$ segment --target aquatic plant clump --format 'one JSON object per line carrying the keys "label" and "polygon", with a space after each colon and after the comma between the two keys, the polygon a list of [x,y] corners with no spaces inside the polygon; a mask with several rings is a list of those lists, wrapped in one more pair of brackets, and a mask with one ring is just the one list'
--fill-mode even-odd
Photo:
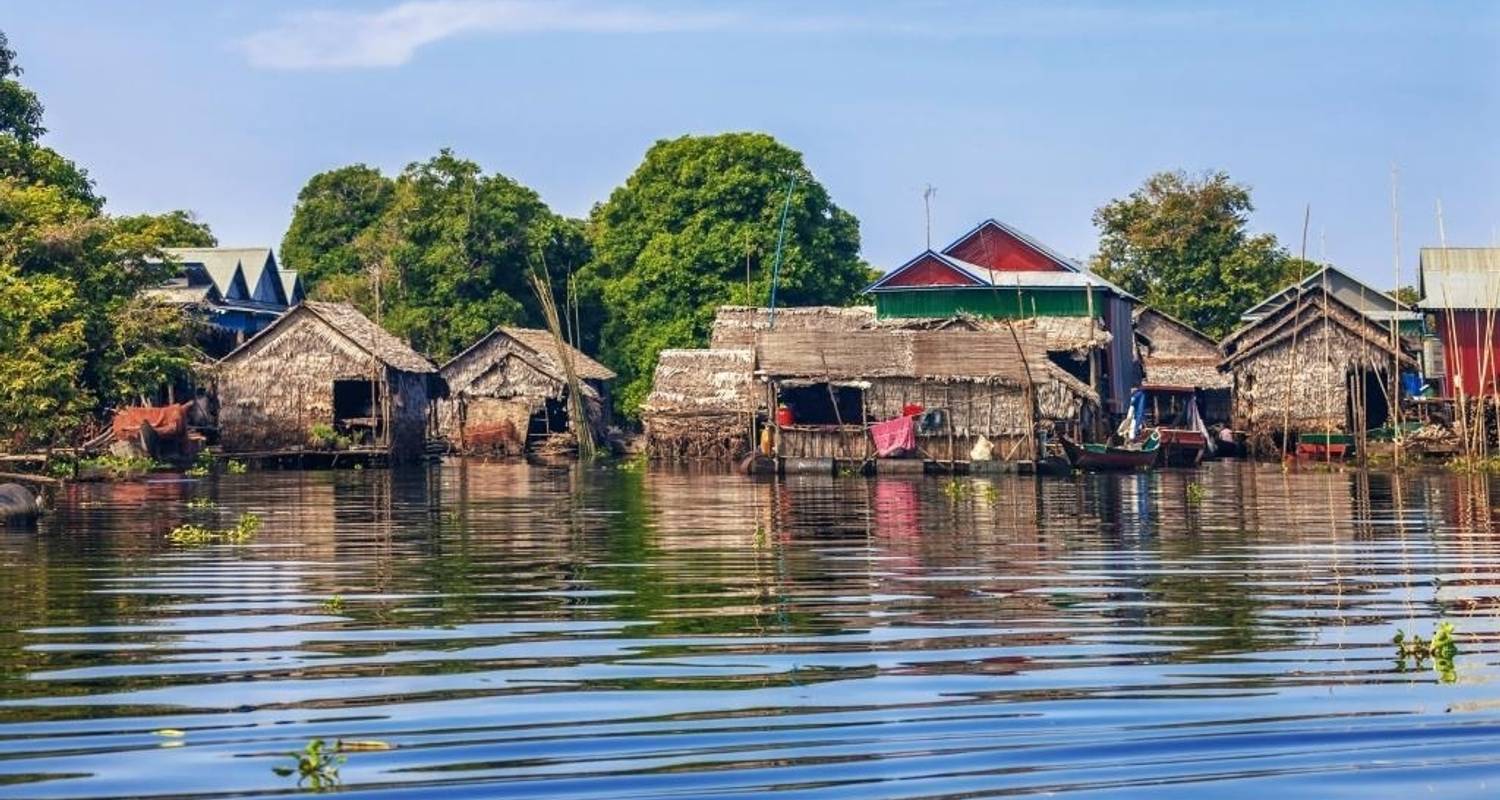
{"label": "aquatic plant clump", "polygon": [[240,516],[233,527],[216,531],[200,525],[188,524],[178,526],[168,533],[167,539],[174,544],[196,546],[216,543],[243,544],[253,539],[262,526],[261,519],[255,514],[247,513]]}
{"label": "aquatic plant clump", "polygon": [[273,772],[282,777],[298,776],[297,784],[319,792],[338,787],[342,782],[338,770],[347,757],[337,753],[337,747],[329,748],[322,739],[315,739],[309,741],[302,751],[288,753],[287,756],[295,761],[295,765],[273,767]]}
{"label": "aquatic plant clump", "polygon": [[1455,628],[1451,622],[1440,622],[1430,640],[1424,639],[1419,635],[1414,635],[1408,638],[1404,630],[1398,630],[1392,640],[1397,650],[1398,669],[1405,671],[1408,659],[1418,669],[1428,660],[1433,661],[1433,668],[1438,674],[1441,683],[1454,683],[1457,677],[1454,659],[1459,652],[1454,638]]}

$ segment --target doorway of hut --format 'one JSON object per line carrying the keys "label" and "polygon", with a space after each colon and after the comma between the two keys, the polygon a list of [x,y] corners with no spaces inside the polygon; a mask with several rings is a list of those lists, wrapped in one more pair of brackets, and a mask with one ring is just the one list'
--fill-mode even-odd
{"label": "doorway of hut", "polygon": [[1368,431],[1386,426],[1390,421],[1391,409],[1388,397],[1390,387],[1384,370],[1360,370],[1350,370],[1347,381],[1349,389],[1346,405],[1346,421],[1350,432]]}
{"label": "doorway of hut", "polygon": [[370,446],[379,441],[382,425],[379,394],[379,385],[376,381],[355,379],[333,380],[333,413],[335,429],[352,437],[355,445]]}
{"label": "doorway of hut", "polygon": [[527,438],[528,449],[555,435],[569,430],[569,414],[566,389],[556,398],[546,398],[540,408],[531,414],[528,425]]}
{"label": "doorway of hut", "polygon": [[791,425],[831,426],[863,424],[863,389],[858,387],[835,385],[826,382],[792,386],[782,385],[777,395],[778,405],[789,413]]}

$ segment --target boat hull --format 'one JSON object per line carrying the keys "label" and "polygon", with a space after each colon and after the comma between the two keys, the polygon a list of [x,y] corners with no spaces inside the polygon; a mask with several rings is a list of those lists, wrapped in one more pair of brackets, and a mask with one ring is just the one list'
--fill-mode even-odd
{"label": "boat hull", "polygon": [[1159,454],[1159,464],[1166,466],[1181,467],[1196,467],[1201,463],[1207,449],[1208,441],[1202,433],[1192,430],[1162,428],[1157,430],[1160,439]]}
{"label": "boat hull", "polygon": [[1090,471],[1128,471],[1149,468],[1157,462],[1159,446],[1148,449],[1134,449],[1109,447],[1101,449],[1091,449],[1063,437],[1061,441],[1069,460],[1075,469]]}

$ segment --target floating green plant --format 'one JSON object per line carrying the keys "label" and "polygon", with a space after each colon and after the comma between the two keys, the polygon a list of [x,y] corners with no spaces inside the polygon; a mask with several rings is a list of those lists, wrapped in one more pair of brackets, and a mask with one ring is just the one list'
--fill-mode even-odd
{"label": "floating green plant", "polygon": [[960,500],[969,498],[972,494],[973,488],[971,484],[957,479],[950,479],[944,485],[943,491],[951,500]]}
{"label": "floating green plant", "polygon": [[1186,498],[1189,503],[1194,505],[1201,504],[1205,496],[1205,491],[1202,485],[1196,482],[1188,482],[1186,489]]}
{"label": "floating green plant", "polygon": [[191,509],[212,509],[217,508],[217,503],[212,498],[200,496],[189,499],[187,507]]}
{"label": "floating green plant", "polygon": [[326,612],[334,614],[342,613],[345,609],[345,601],[341,595],[336,594],[321,603],[321,608]]}
{"label": "floating green plant", "polygon": [[248,470],[246,465],[244,462],[237,460],[231,460],[227,462],[226,469],[228,473],[236,475],[245,474]]}
{"label": "floating green plant", "polygon": [[1419,635],[1414,635],[1408,638],[1404,630],[1398,630],[1392,640],[1396,647],[1398,668],[1404,671],[1409,659],[1414,667],[1419,668],[1429,659],[1433,662],[1433,668],[1438,674],[1441,683],[1454,683],[1457,677],[1454,658],[1458,653],[1457,645],[1453,635],[1456,629],[1451,622],[1440,622],[1430,640],[1424,639]]}
{"label": "floating green plant", "polygon": [[273,767],[273,771],[278,775],[284,777],[297,776],[298,787],[306,786],[314,791],[324,791],[341,785],[339,769],[347,758],[337,753],[337,746],[329,748],[322,739],[315,738],[309,741],[302,751],[289,753],[286,755],[296,761],[295,766],[283,766]]}
{"label": "floating green plant", "polygon": [[241,515],[233,527],[216,531],[200,525],[188,524],[178,526],[168,533],[167,537],[169,541],[175,544],[193,546],[222,542],[233,544],[243,544],[253,539],[260,529],[262,522],[256,514],[247,513]]}
{"label": "floating green plant", "polygon": [[167,539],[174,544],[185,545],[200,545],[212,543],[219,538],[218,533],[203,526],[193,524],[178,525],[168,533]]}

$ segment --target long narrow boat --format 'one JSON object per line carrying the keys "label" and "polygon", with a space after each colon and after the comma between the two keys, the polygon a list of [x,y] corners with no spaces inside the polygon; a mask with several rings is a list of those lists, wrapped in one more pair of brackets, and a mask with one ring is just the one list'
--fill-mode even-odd
{"label": "long narrow boat", "polygon": [[1074,442],[1066,437],[1060,437],[1065,452],[1074,468],[1092,471],[1130,470],[1152,467],[1157,461],[1160,438],[1154,431],[1147,439],[1138,444],[1125,447],[1118,447],[1101,444],[1082,444]]}

